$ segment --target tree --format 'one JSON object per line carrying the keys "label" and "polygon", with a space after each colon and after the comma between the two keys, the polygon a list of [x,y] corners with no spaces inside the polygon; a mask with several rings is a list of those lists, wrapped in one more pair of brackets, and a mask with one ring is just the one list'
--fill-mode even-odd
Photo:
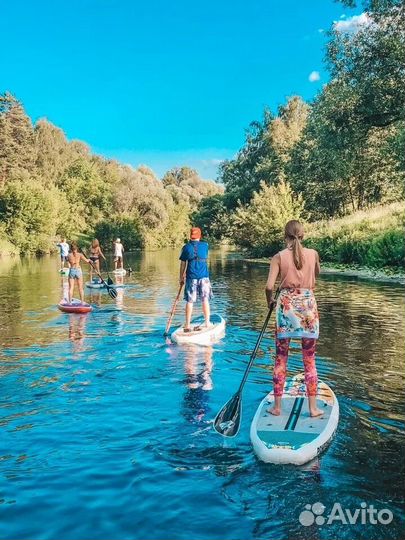
{"label": "tree", "polygon": [[245,203],[249,202],[254,193],[260,189],[260,185],[263,181],[270,185],[276,184],[281,180],[285,179],[285,168],[288,164],[292,150],[300,139],[304,128],[306,124],[309,111],[309,107],[299,96],[292,96],[285,105],[279,107],[276,118],[266,109],[264,113],[262,122],[253,122],[247,135],[245,144],[234,160],[224,162],[220,169],[220,177],[226,187],[227,201],[231,208],[236,207],[238,202]]}
{"label": "tree", "polygon": [[26,114],[21,103],[12,95],[7,92],[0,95],[0,186],[5,183],[13,170],[24,169],[32,173],[33,165],[35,158],[34,133],[32,124],[30,119]]}
{"label": "tree", "polygon": [[300,219],[303,211],[303,201],[301,196],[295,195],[288,183],[281,182],[275,186],[269,186],[262,182],[260,191],[254,194],[249,205],[240,205],[236,210],[233,217],[233,238],[237,244],[250,250],[256,255],[270,255],[276,252],[282,246],[284,226],[290,219]]}
{"label": "tree", "polygon": [[230,215],[226,207],[223,194],[216,194],[202,199],[196,211],[192,214],[191,219],[193,225],[201,228],[203,232],[204,237],[206,237],[219,241],[228,236],[230,232]]}
{"label": "tree", "polygon": [[379,6],[379,11],[366,14],[365,23],[359,26],[355,32],[342,32],[336,24],[333,28],[327,50],[327,62],[331,73],[332,79],[348,86],[356,97],[352,113],[352,120],[365,130],[375,127],[386,127],[405,118],[405,6],[403,2],[369,2]]}
{"label": "tree", "polygon": [[66,218],[66,212],[63,204],[65,200],[61,199],[56,189],[46,189],[36,180],[30,178],[26,172],[22,172],[18,180],[9,181],[0,196],[0,220],[4,223],[4,227],[10,241],[17,246],[24,253],[49,251],[50,245],[60,226]]}

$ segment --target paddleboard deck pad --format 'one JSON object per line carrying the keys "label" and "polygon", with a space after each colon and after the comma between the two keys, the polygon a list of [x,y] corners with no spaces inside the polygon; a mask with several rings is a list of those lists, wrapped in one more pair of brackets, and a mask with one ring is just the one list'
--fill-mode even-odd
{"label": "paddleboard deck pad", "polygon": [[87,313],[92,311],[92,306],[85,302],[83,303],[76,299],[73,299],[71,303],[63,299],[58,305],[59,310],[66,313]]}
{"label": "paddleboard deck pad", "polygon": [[318,381],[317,407],[323,411],[323,415],[318,417],[311,417],[309,411],[304,374],[300,374],[286,381],[282,401],[280,416],[273,415],[267,410],[273,406],[274,396],[272,392],[261,402],[251,424],[250,437],[255,452],[259,459],[267,463],[301,465],[313,459],[323,451],[333,437],[337,428],[339,417],[339,407],[337,399],[331,388],[325,382]]}
{"label": "paddleboard deck pad", "polygon": [[203,317],[194,318],[191,322],[191,332],[184,332],[184,327],[182,326],[176,329],[171,335],[171,339],[177,343],[182,344],[189,343],[203,345],[207,346],[217,341],[223,337],[225,333],[225,319],[219,315],[213,314],[210,318],[211,326],[205,328],[205,322]]}

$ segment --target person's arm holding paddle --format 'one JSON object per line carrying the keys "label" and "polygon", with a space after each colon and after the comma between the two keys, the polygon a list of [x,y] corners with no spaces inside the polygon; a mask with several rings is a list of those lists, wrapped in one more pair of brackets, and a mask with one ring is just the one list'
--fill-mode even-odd
{"label": "person's arm holding paddle", "polygon": [[179,282],[180,285],[184,285],[186,277],[187,263],[189,261],[181,261],[180,265]]}
{"label": "person's arm holding paddle", "polygon": [[271,307],[274,302],[273,294],[273,290],[278,276],[280,272],[280,258],[279,254],[276,254],[271,261],[268,278],[265,290],[267,303],[269,308]]}

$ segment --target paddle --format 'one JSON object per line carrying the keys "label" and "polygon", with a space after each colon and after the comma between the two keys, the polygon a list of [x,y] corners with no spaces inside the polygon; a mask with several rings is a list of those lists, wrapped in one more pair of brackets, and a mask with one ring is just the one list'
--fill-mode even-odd
{"label": "paddle", "polygon": [[239,430],[242,410],[242,391],[248,376],[250,370],[256,357],[260,344],[266,329],[279,293],[279,288],[275,295],[274,300],[270,307],[253,351],[238,390],[234,395],[222,408],[217,415],[214,421],[214,429],[220,434],[227,437],[232,437],[236,436]]}
{"label": "paddle", "polygon": [[109,274],[106,259],[104,259],[104,264],[106,272],[108,277],[107,278],[107,284],[110,286],[112,286],[114,283]]}
{"label": "paddle", "polygon": [[[116,289],[104,280],[93,263],[89,260],[90,265],[98,276],[103,284],[106,286],[108,294],[109,294],[112,299],[116,299],[117,297],[117,293]],[[87,255],[82,250],[83,255],[88,259]]]}
{"label": "paddle", "polygon": [[170,328],[172,320],[173,317],[180,297],[183,286],[183,282],[179,288],[178,292],[173,304],[172,308],[166,327],[165,331],[163,335],[164,337],[168,337],[168,332]]}

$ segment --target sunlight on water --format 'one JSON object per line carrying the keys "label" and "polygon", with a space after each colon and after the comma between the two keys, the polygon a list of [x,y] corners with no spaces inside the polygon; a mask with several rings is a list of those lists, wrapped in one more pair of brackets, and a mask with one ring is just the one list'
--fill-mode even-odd
{"label": "sunlight on water", "polygon": [[[318,282],[317,295],[321,318],[321,337],[318,348],[318,372],[335,390],[341,406],[341,418],[337,436],[325,454],[315,462],[299,468],[260,464],[254,455],[249,440],[249,425],[258,404],[271,387],[271,369],[274,344],[271,331],[267,333],[245,389],[240,433],[234,440],[222,439],[211,427],[216,413],[237,389],[266,313],[264,290],[267,267],[244,261],[234,253],[215,251],[210,264],[214,290],[213,310],[227,319],[226,338],[211,347],[179,347],[162,338],[169,310],[177,292],[178,254],[170,251],[134,254],[128,262],[135,272],[126,278],[115,302],[103,290],[87,290],[86,299],[95,309],[88,315],[67,315],[56,310],[66,281],[57,274],[57,260],[51,259],[0,262],[0,341],[2,346],[0,368],[0,487],[1,539],[109,539],[177,540],[338,538],[399,538],[404,526],[403,467],[404,418],[404,304],[403,287],[327,276]],[[363,502],[392,510],[395,520],[383,528],[370,525],[303,527],[297,519],[306,504],[320,501],[330,509],[334,502],[356,509]],[[301,353],[295,344],[290,352],[289,373],[302,371]],[[178,315],[174,326],[182,321]]]}

